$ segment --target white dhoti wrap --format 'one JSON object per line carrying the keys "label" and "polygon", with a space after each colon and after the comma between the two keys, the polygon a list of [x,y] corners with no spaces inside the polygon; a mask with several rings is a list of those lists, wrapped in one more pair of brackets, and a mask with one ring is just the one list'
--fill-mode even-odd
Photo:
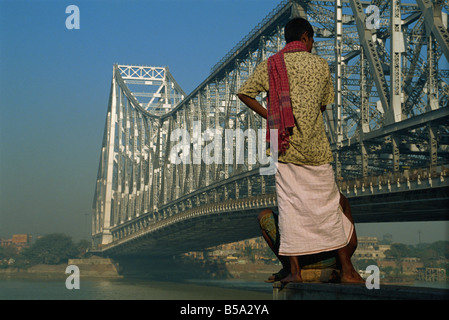
{"label": "white dhoti wrap", "polygon": [[344,215],[340,205],[340,193],[336,184],[332,166],[328,164],[317,166],[298,165],[278,162],[277,166],[276,179],[276,186],[279,215],[279,222],[280,244],[279,255],[292,256],[306,255],[338,249],[348,244],[354,227],[348,218]]}

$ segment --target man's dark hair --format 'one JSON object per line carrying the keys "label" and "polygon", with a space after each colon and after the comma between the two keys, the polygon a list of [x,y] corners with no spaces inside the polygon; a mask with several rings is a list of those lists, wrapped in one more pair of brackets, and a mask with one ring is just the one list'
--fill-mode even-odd
{"label": "man's dark hair", "polygon": [[287,44],[288,43],[294,41],[299,41],[304,33],[307,32],[307,33],[309,37],[313,37],[314,33],[313,29],[311,25],[306,19],[302,18],[294,18],[287,23],[284,30],[284,36]]}

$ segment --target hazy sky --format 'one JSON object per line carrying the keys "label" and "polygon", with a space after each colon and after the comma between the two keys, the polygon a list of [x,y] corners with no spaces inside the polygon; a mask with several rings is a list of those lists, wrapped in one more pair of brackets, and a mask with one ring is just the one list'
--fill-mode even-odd
{"label": "hazy sky", "polygon": [[[273,0],[139,0],[132,1],[94,0],[87,1],[43,0],[0,0],[0,237],[7,238],[16,233],[30,233],[34,235],[62,232],[71,235],[76,241],[89,235],[92,204],[112,75],[113,63],[158,66],[169,66],[171,73],[186,93],[192,92],[209,74],[211,67],[217,62],[263,19],[281,1]],[[381,236],[391,232],[395,241],[417,243],[420,229],[422,242],[449,239],[448,223],[433,223],[358,225],[359,235]],[[80,29],[66,29],[66,7],[70,5],[77,5],[80,12]]]}

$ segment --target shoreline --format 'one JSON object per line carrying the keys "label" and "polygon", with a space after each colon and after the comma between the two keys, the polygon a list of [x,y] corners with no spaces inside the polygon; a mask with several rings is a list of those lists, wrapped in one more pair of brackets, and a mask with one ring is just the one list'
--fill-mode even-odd
{"label": "shoreline", "polygon": [[65,279],[73,272],[66,273],[66,270],[69,265],[76,265],[79,269],[80,277],[87,278],[112,278],[119,279],[124,277],[119,274],[118,266],[110,259],[95,257],[90,258],[80,259],[69,259],[67,263],[54,265],[40,264],[29,267],[25,269],[13,268],[0,269],[0,279],[22,279],[26,280],[35,279]]}
{"label": "shoreline", "polygon": [[[26,269],[10,268],[0,269],[0,280],[60,280],[67,279],[72,273],[70,272],[66,273],[66,268],[70,265],[76,265],[79,269],[79,274],[81,278],[90,279],[113,279],[136,278],[147,278],[147,276],[138,272],[129,274],[126,273],[122,274],[119,265],[111,259],[99,257],[92,257],[81,259],[69,259],[68,263],[55,265],[47,265],[41,264],[32,266]],[[232,265],[226,265],[227,274],[225,276],[212,273],[213,274],[204,273],[206,280],[252,281],[259,282],[263,282],[273,273],[279,271],[280,266],[276,265],[265,265],[248,263],[250,264]],[[382,280],[380,285],[413,286],[422,286],[423,282],[410,279],[402,281],[396,278]],[[432,282],[424,283],[426,287],[434,287]],[[164,276],[159,279],[169,279]],[[149,277],[154,280],[158,278]],[[204,277],[193,277],[201,279]]]}

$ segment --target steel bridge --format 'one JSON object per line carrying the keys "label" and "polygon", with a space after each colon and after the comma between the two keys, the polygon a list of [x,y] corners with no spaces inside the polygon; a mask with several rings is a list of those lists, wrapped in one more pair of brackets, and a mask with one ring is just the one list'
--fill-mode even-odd
{"label": "steel bridge", "polygon": [[[281,1],[278,6],[212,68],[210,75],[191,94],[185,94],[166,67],[114,65],[110,95],[93,206],[93,241],[95,250],[111,255],[150,255],[171,254],[202,249],[219,244],[259,236],[256,218],[260,209],[277,207],[272,164],[261,150],[265,150],[265,120],[255,114],[236,98],[237,91],[257,64],[284,47],[283,27],[290,18],[299,16],[308,18],[315,30],[314,52],[328,60],[334,79],[335,103],[327,108],[324,115],[325,123],[335,160],[333,164],[340,189],[350,201],[355,222],[431,221],[448,220],[449,153],[449,35],[447,23],[448,3],[443,1],[418,0],[414,2],[375,0],[369,3],[358,0],[313,1],[307,0]],[[265,96],[259,99],[265,105]]]}

